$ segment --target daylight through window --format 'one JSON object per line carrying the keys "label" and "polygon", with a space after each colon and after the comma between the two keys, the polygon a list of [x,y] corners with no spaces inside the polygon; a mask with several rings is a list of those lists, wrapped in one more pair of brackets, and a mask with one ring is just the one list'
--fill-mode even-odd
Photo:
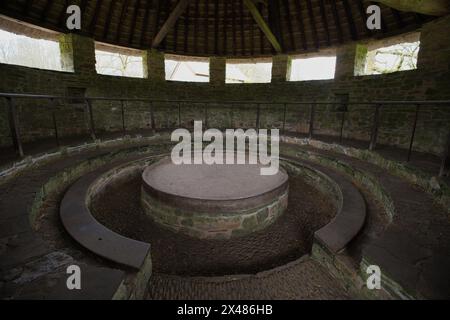
{"label": "daylight through window", "polygon": [[165,55],[165,76],[166,80],[173,81],[196,82],[209,82],[209,58],[194,58],[181,56],[169,55]]}
{"label": "daylight through window", "polygon": [[96,57],[96,67],[97,73],[105,75],[129,77],[142,78],[144,77],[143,59],[142,55],[139,51],[123,50],[113,47],[109,48],[103,45],[96,45],[95,55]]}
{"label": "daylight through window", "polygon": [[0,30],[0,63],[10,64],[43,69],[62,71],[60,47],[57,41],[41,39],[37,39],[26,36],[17,34],[3,30]]}
{"label": "daylight through window", "polygon": [[227,60],[226,67],[226,83],[271,83],[272,65],[272,59],[262,59],[257,61],[251,60],[247,61],[243,60]]}
{"label": "daylight through window", "polygon": [[291,72],[289,77],[289,81],[295,81],[318,80],[334,79],[335,72],[336,66],[336,56],[331,56],[329,57],[323,57],[301,58],[293,58],[291,65]]}

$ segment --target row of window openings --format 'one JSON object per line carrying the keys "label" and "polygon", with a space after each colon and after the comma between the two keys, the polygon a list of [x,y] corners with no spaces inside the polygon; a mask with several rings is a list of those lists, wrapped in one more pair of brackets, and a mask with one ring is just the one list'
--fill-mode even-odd
{"label": "row of window openings", "polygon": [[[60,47],[58,41],[36,39],[0,30],[0,63],[20,65],[37,68],[62,71]],[[365,69],[357,75],[366,75],[379,74],[416,69],[418,52],[420,47],[420,41],[415,42],[407,42],[373,50],[367,52],[366,57]],[[144,74],[143,60],[142,56],[128,55],[110,51],[95,49],[97,73],[106,75],[143,78]],[[290,74],[286,75],[289,81],[325,80],[334,78],[336,63],[336,56],[329,57],[293,58],[291,63]],[[197,59],[190,61],[185,58],[178,59],[172,55],[165,59],[165,68],[166,80],[173,81],[200,82],[209,82],[209,59]],[[242,63],[243,59],[236,63],[229,59],[226,64],[226,83],[271,83],[272,62],[267,60],[260,62]]]}

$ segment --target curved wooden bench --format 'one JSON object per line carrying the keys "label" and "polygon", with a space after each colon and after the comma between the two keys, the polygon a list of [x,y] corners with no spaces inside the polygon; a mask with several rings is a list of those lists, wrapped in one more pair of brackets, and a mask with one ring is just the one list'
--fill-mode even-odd
{"label": "curved wooden bench", "polygon": [[82,177],[73,184],[65,194],[60,207],[60,216],[63,224],[66,230],[77,242],[90,251],[108,260],[139,270],[142,266],[150,250],[150,244],[134,240],[120,235],[112,231],[101,224],[93,217],[89,209],[86,201],[89,188],[94,181],[98,178],[100,174],[109,170],[97,170]]}
{"label": "curved wooden bench", "polygon": [[292,157],[284,156],[283,158],[289,162],[306,168],[313,171],[327,180],[331,183],[335,184],[338,189],[340,202],[337,207],[337,213],[332,221],[314,233],[314,238],[319,244],[327,249],[332,253],[337,253],[346,247],[346,246],[360,231],[364,224],[366,217],[366,204],[360,192],[354,187],[352,183],[339,174],[334,171],[307,161],[299,161]]}

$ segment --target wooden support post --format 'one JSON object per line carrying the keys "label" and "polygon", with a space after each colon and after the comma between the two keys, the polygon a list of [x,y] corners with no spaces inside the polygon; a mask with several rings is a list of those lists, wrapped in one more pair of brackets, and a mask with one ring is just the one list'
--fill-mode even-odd
{"label": "wooden support post", "polygon": [[93,117],[93,113],[91,101],[89,99],[85,99],[85,109],[87,122],[87,126],[91,136],[92,140],[94,140],[94,142],[97,138],[95,132],[94,122]]}
{"label": "wooden support post", "polygon": [[282,133],[284,136],[285,132],[286,119],[287,109],[287,105],[285,102],[284,107],[283,118]]}
{"label": "wooden support post", "polygon": [[382,106],[377,104],[375,107],[375,110],[373,120],[373,125],[372,129],[371,138],[369,146],[369,150],[371,151],[375,148],[377,141],[378,132],[379,126],[379,116],[381,107]]}
{"label": "wooden support post", "polygon": [[24,157],[24,153],[21,139],[20,134],[19,125],[19,121],[16,108],[15,102],[13,98],[7,98],[8,102],[9,110],[8,109],[9,119],[9,123],[12,141],[14,146],[20,157]]}
{"label": "wooden support post", "polygon": [[309,134],[309,139],[312,139],[314,134],[314,126],[315,108],[315,103],[312,103],[310,107],[310,117]]}
{"label": "wooden support post", "polygon": [[414,120],[413,127],[411,135],[410,143],[409,147],[408,152],[407,162],[409,162],[411,158],[412,151],[415,135],[417,124],[420,109],[420,105],[416,105],[416,108]]}

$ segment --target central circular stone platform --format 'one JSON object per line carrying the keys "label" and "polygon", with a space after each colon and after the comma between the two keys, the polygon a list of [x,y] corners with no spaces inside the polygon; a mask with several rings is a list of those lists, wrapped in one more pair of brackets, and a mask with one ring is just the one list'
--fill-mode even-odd
{"label": "central circular stone platform", "polygon": [[155,221],[175,231],[202,238],[227,238],[246,234],[263,228],[269,225],[279,217],[287,207],[288,187],[288,175],[281,167],[277,174],[269,176],[260,175],[260,169],[265,167],[261,164],[173,164],[170,158],[165,158],[160,161],[146,168],[142,176],[143,180],[141,202],[147,214]]}

